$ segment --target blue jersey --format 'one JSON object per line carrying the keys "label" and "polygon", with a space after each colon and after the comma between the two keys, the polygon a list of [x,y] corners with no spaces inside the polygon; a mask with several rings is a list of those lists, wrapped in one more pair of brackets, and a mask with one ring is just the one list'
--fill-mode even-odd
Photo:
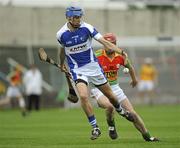
{"label": "blue jersey", "polygon": [[98,66],[97,62],[97,59],[94,54],[93,52],[92,45],[92,38],[96,39],[97,40],[103,36],[94,28],[94,27],[89,24],[82,22],[80,26],[77,30],[71,32],[67,25],[67,22],[57,33],[57,39],[60,44],[61,47],[65,49],[65,53],[68,65],[71,70],[80,68],[88,64],[89,65],[91,63],[96,63]]}

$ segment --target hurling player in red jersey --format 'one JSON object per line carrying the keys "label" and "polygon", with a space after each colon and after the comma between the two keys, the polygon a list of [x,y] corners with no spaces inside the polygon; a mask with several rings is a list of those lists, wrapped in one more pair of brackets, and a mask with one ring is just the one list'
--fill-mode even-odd
{"label": "hurling player in red jersey", "polygon": [[[134,87],[138,84],[137,79],[135,73],[135,71],[132,65],[129,61],[127,57],[121,55],[113,51],[114,50],[106,49],[104,46],[104,49],[101,49],[96,51],[96,55],[101,66],[115,95],[117,96],[121,105],[125,110],[129,111],[132,115],[133,120],[132,121],[135,127],[142,135],[145,141],[160,141],[156,138],[151,136],[147,129],[146,128],[141,117],[137,114],[129,100],[120,87],[118,83],[118,70],[119,70],[121,66],[125,67],[129,69],[129,73],[132,81],[130,83],[131,86]],[[116,131],[114,120],[114,108],[106,96],[105,96],[96,88],[92,88],[91,91],[92,96],[97,100],[99,106],[105,109],[106,111],[106,115],[107,123],[109,127],[109,135],[111,139],[115,139],[119,136],[118,135]],[[104,35],[105,39],[115,44],[116,44],[116,37],[113,33],[108,33]]]}
{"label": "hurling player in red jersey", "polygon": [[8,74],[7,78],[9,82],[10,85],[8,86],[6,95],[4,99],[0,99],[0,107],[5,105],[10,104],[16,99],[18,101],[20,109],[21,109],[22,116],[26,116],[27,114],[25,102],[25,100],[23,96],[20,88],[22,85],[22,67],[19,65],[15,66],[17,67],[13,67],[13,70]]}

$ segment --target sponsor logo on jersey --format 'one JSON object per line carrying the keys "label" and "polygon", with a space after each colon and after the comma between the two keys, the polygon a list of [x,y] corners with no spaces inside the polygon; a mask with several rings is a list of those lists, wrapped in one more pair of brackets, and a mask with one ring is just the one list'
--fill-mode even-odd
{"label": "sponsor logo on jersey", "polygon": [[107,71],[109,72],[105,72],[105,74],[107,78],[116,77],[117,76],[117,72],[115,71]]}
{"label": "sponsor logo on jersey", "polygon": [[86,42],[86,36],[82,36],[81,38],[80,36],[80,40],[84,42],[85,40]]}
{"label": "sponsor logo on jersey", "polygon": [[82,45],[76,47],[70,48],[70,52],[74,52],[79,51],[85,48],[86,46],[86,44]]}

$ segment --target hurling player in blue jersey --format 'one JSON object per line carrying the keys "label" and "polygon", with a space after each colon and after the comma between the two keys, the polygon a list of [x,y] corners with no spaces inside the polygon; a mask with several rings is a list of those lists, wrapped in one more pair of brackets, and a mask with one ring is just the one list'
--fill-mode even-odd
{"label": "hurling player in blue jersey", "polygon": [[87,23],[81,21],[83,14],[83,10],[79,7],[68,7],[66,10],[66,14],[67,22],[57,33],[57,39],[60,45],[61,52],[60,53],[60,57],[61,71],[63,72],[67,71],[64,69],[65,59],[68,66],[71,76],[76,84],[76,88],[80,97],[81,105],[92,127],[92,132],[91,139],[93,140],[99,137],[101,133],[94,115],[92,107],[88,99],[89,97],[89,83],[93,84],[108,98],[115,108],[118,113],[126,118],[131,121],[133,120],[133,116],[127,111],[122,108],[119,103],[116,96],[113,93],[101,67],[100,66],[93,52],[93,49],[91,45],[93,38],[106,47],[115,51],[123,55],[123,51],[116,46],[110,42],[104,39],[102,35],[91,25]]}

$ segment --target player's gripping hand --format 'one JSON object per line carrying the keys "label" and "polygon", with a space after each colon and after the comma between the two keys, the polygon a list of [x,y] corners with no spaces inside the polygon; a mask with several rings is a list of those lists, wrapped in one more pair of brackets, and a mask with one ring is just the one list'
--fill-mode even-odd
{"label": "player's gripping hand", "polygon": [[64,73],[68,72],[66,66],[63,64],[61,64],[60,68],[61,72],[66,72]]}
{"label": "player's gripping hand", "polygon": [[134,88],[138,83],[138,81],[136,80],[132,80],[130,83],[130,85]]}
{"label": "player's gripping hand", "polygon": [[62,72],[69,73],[65,65],[63,64],[59,67],[61,71]]}
{"label": "player's gripping hand", "polygon": [[128,58],[128,54],[123,50],[122,51],[122,55],[124,58]]}

